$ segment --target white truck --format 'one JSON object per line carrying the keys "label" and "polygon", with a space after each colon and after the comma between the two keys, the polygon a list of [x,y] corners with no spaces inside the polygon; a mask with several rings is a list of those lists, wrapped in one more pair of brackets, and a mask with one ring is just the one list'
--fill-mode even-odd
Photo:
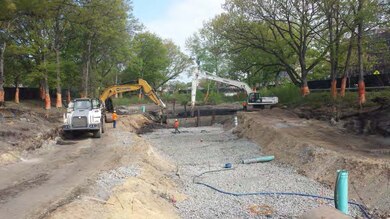
{"label": "white truck", "polygon": [[199,78],[203,78],[235,86],[244,90],[247,94],[248,100],[247,98],[247,103],[249,106],[253,106],[255,108],[259,108],[270,107],[278,103],[278,97],[263,97],[257,92],[253,91],[249,85],[247,83],[229,79],[223,78],[209,74],[210,73],[203,73],[196,69],[193,73],[192,87],[191,100],[191,105],[192,109],[194,108],[196,99],[195,101],[197,87],[199,82]]}
{"label": "white truck", "polygon": [[100,138],[102,133],[104,133],[104,121],[102,111],[103,113],[103,106],[100,100],[96,98],[97,99],[85,98],[79,98],[72,100],[69,104],[67,108],[67,112],[64,116],[64,120],[63,129],[65,136],[69,137],[73,136],[73,133],[78,132],[92,132],[95,138]]}

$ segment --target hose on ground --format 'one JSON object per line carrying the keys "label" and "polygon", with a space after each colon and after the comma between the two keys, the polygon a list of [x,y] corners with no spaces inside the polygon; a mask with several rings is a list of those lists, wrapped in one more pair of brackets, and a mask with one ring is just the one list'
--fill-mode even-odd
{"label": "hose on ground", "polygon": [[[334,198],[322,196],[303,193],[293,192],[259,192],[243,193],[227,192],[203,182],[197,181],[196,182],[196,178],[197,178],[208,173],[219,172],[231,170],[235,169],[233,168],[229,168],[231,169],[222,169],[206,171],[200,174],[193,177],[193,183],[204,186],[222,194],[236,196],[238,197],[243,196],[266,195],[270,195],[289,196],[297,196],[314,198],[318,199],[322,199],[332,201],[334,201]],[[364,206],[360,204],[355,202],[349,201],[348,203],[351,205],[357,206],[360,210],[366,219],[372,219],[366,211]]]}

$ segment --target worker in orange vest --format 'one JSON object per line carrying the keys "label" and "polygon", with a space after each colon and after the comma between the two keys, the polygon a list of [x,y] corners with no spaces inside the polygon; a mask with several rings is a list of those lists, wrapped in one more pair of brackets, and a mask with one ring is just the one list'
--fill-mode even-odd
{"label": "worker in orange vest", "polygon": [[118,117],[115,110],[114,110],[112,114],[113,126],[113,128],[116,128],[116,122],[118,118]]}
{"label": "worker in orange vest", "polygon": [[179,128],[179,123],[178,119],[175,119],[174,125],[175,131],[174,133],[177,134],[175,133],[179,133],[181,132],[177,129]]}

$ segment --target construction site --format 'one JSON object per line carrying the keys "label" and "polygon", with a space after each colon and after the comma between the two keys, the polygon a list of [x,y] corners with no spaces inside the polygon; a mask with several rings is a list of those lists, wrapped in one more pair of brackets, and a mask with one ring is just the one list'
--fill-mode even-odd
{"label": "construction site", "polygon": [[0,219],[234,219],[238,218],[253,219],[390,219],[390,0],[321,0],[104,0],[0,0]]}
{"label": "construction site", "polygon": [[[9,103],[7,107],[0,109],[1,120],[0,171],[0,218],[350,218],[388,218],[390,202],[390,138],[379,134],[359,135],[346,124],[357,119],[352,116],[335,124],[331,122],[309,117],[298,109],[284,109],[276,106],[271,109],[249,109],[244,112],[240,103],[230,104],[197,106],[193,117],[184,112],[183,106],[176,106],[174,115],[171,102],[166,105],[167,118],[165,123],[155,120],[160,108],[153,104],[143,104],[128,106],[115,106],[118,116],[117,128],[112,128],[112,123],[104,123],[104,133],[98,138],[87,132],[74,133],[71,138],[64,137],[63,120],[64,110],[56,109],[49,113],[40,107],[42,103],[34,101],[26,101],[22,104]],[[348,170],[347,205],[347,214],[335,211],[335,191],[338,170]],[[367,113],[386,123],[389,134],[389,107]],[[179,134],[173,127],[175,120],[180,121]]]}

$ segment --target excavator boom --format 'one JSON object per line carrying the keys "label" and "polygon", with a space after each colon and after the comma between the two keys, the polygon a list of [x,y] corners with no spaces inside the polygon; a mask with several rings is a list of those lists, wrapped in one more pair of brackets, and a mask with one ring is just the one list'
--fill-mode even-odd
{"label": "excavator boom", "polygon": [[107,88],[103,90],[102,94],[101,94],[99,99],[104,103],[110,97],[117,94],[127,92],[136,91],[142,89],[145,95],[149,97],[155,104],[159,106],[163,109],[167,108],[166,107],[165,103],[159,98],[157,94],[151,86],[144,80],[139,78],[138,83],[131,84],[115,85],[114,85]]}

